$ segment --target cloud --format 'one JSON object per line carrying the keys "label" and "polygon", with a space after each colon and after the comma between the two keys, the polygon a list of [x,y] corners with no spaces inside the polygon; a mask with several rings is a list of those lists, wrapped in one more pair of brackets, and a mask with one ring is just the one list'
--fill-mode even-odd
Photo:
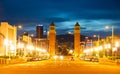
{"label": "cloud", "polygon": [[[81,33],[85,35],[89,35],[90,36],[94,34],[99,34],[103,36],[104,38],[106,34],[107,35],[108,34],[103,32],[108,32],[110,36],[111,30],[112,29],[107,30],[106,31],[105,26],[110,25],[108,26],[113,26],[116,28],[114,28],[116,33],[117,31],[118,33],[117,28],[119,31],[118,26],[120,23],[120,21],[118,20],[105,19],[107,20],[103,19],[97,20],[90,20],[86,19],[82,20],[84,19],[80,19],[78,20],[70,21],[60,22],[62,23],[57,23],[57,29],[60,29],[58,30],[59,32],[58,33],[62,32],[60,33],[65,33],[69,31],[73,32],[74,30],[74,26],[76,22],[80,22],[79,23],[81,27],[85,27],[87,29],[81,29]],[[66,30],[65,31],[65,32],[62,31]]]}
{"label": "cloud", "polygon": [[50,23],[49,24],[52,22],[57,22],[55,23],[60,22],[69,21],[69,19],[65,18],[57,17],[53,17],[49,18],[50,17],[46,18],[13,18],[6,20],[12,24],[37,24],[35,25],[40,24]]}
{"label": "cloud", "polygon": [[[21,24],[25,27],[24,28],[23,30],[28,31],[33,33],[34,32],[36,28],[35,28],[37,24],[41,24],[44,25],[44,29],[48,29],[51,22],[54,21],[54,22],[56,26],[57,34],[61,34],[66,33],[69,31],[72,31],[73,33],[75,23],[78,21],[81,27],[85,27],[87,29],[81,29],[81,33],[87,35],[91,35],[95,33],[98,34],[104,35],[106,34],[107,35],[106,31],[104,29],[105,25],[114,25],[115,29],[115,33],[120,35],[119,32],[120,25],[119,27],[120,21],[120,4],[119,6],[120,1],[118,0],[91,0],[93,1],[87,0],[49,0],[42,0],[44,1],[38,0],[34,0],[36,1],[30,0],[0,0],[0,21],[2,21],[4,20],[9,22],[10,24],[15,25]],[[108,31],[110,35],[111,30],[109,29]],[[104,33],[105,31],[105,34]]]}

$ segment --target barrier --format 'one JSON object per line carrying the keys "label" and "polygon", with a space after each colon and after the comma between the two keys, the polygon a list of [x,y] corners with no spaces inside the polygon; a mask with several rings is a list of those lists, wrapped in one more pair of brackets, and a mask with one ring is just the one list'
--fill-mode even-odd
{"label": "barrier", "polygon": [[115,65],[116,64],[114,60],[110,60],[107,58],[101,58],[100,60],[99,58],[99,63],[102,64]]}
{"label": "barrier", "polygon": [[6,59],[2,58],[0,58],[0,64],[6,64],[7,63]]}
{"label": "barrier", "polygon": [[117,59],[116,63],[119,65],[120,65],[120,59]]}
{"label": "barrier", "polygon": [[22,58],[14,59],[12,59],[0,58],[0,64],[10,64],[23,63],[28,61]]}

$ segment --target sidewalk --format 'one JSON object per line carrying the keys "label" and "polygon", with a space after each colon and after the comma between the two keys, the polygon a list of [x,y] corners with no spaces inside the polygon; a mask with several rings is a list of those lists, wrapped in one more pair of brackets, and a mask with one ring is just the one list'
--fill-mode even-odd
{"label": "sidewalk", "polygon": [[107,58],[99,58],[99,62],[100,64],[113,65],[120,65],[120,59],[118,60],[111,60]]}
{"label": "sidewalk", "polygon": [[0,58],[0,66],[2,66],[12,64],[24,63],[27,62],[24,58],[12,59],[10,59]]}

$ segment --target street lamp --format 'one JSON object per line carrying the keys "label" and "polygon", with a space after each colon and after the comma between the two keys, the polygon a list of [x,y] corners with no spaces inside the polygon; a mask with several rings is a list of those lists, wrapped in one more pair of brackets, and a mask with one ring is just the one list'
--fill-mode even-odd
{"label": "street lamp", "polygon": [[61,54],[60,59],[61,60],[63,60],[63,56]]}
{"label": "street lamp", "polygon": [[99,49],[101,49],[101,47],[99,47],[100,43],[99,44],[100,36],[98,35],[93,35],[93,37],[97,37],[98,49],[97,47],[98,54],[97,52],[98,55],[98,59],[99,57]]}
{"label": "street lamp", "polygon": [[73,50],[69,50],[69,54],[73,54]]}
{"label": "street lamp", "polygon": [[58,57],[56,54],[55,56],[52,57],[56,60]]}
{"label": "street lamp", "polygon": [[114,39],[113,41],[114,35],[114,26],[106,26],[105,28],[107,29],[112,28],[112,44],[113,46]]}
{"label": "street lamp", "polygon": [[[114,26],[105,26],[106,29],[112,28],[112,39],[111,46],[112,50],[113,50],[113,46],[114,38]],[[112,60],[113,58],[113,51],[112,52]]]}
{"label": "street lamp", "polygon": [[[18,45],[17,51],[18,50],[17,52],[20,57],[21,55],[21,43],[20,39],[21,41],[21,36],[16,36],[18,37],[17,45]],[[23,27],[21,24],[19,25],[17,25],[17,30],[20,31]],[[18,35],[18,33],[16,34]]]}
{"label": "street lamp", "polygon": [[18,27],[20,30],[23,26],[22,25],[18,25]]}
{"label": "street lamp", "polygon": [[[18,25],[17,27],[19,30],[23,28],[23,26],[22,25]],[[18,42],[20,42],[20,36],[18,36]]]}
{"label": "street lamp", "polygon": [[100,37],[99,35],[93,35],[93,37],[97,37],[98,45],[99,47],[99,43]]}
{"label": "street lamp", "polygon": [[118,47],[119,47],[119,42],[115,42],[115,46]]}

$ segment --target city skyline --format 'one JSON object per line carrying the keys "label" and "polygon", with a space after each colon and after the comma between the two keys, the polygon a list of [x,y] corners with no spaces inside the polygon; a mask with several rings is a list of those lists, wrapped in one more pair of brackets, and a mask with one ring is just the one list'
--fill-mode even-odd
{"label": "city skyline", "polygon": [[107,30],[105,28],[106,25],[114,26],[114,34],[116,35],[120,35],[119,30],[120,32],[120,25],[119,27],[120,21],[119,19],[120,15],[120,9],[119,0],[108,0],[104,1],[104,0],[99,1],[93,0],[92,1],[86,0],[68,0],[64,1],[52,0],[43,0],[45,1],[37,0],[36,1],[30,0],[16,0],[11,1],[7,0],[1,0],[0,3],[0,21],[6,21],[10,23],[12,25],[16,25],[16,26],[20,24],[23,25],[23,29],[20,31],[26,31],[30,33],[36,33],[36,25],[41,24],[44,26],[44,30],[48,29],[50,24],[53,20],[54,24],[55,22],[57,34],[64,34],[70,31],[73,33],[74,29],[74,26],[76,22],[79,22],[80,26],[87,29],[81,29],[81,34],[91,36],[95,34],[99,34],[101,38],[109,35],[111,35],[111,29]]}

